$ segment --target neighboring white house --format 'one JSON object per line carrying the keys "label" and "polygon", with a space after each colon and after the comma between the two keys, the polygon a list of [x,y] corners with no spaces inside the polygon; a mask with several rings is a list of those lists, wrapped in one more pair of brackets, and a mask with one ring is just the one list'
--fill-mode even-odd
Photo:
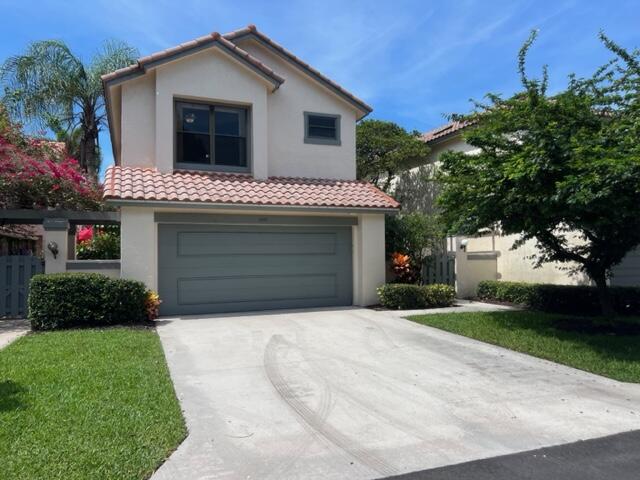
{"label": "neighboring white house", "polygon": [[[464,297],[474,295],[479,281],[487,279],[496,279],[500,280],[573,285],[591,283],[586,275],[569,275],[567,264],[547,263],[538,268],[533,268],[532,256],[538,252],[534,241],[529,241],[515,250],[510,249],[519,236],[515,235],[503,236],[488,232],[472,237],[459,237],[452,239],[449,243],[450,250],[456,253],[456,278],[458,295]],[[452,122],[422,134],[423,138],[431,149],[427,163],[436,163],[444,151],[460,151],[473,154],[474,148],[464,141],[463,132],[467,125],[463,122]],[[619,266],[615,267],[611,281],[611,285],[640,285],[640,251],[635,251],[627,256]]]}
{"label": "neighboring white house", "polygon": [[183,314],[279,308],[376,304],[376,288],[385,281],[384,252],[384,214],[397,211],[399,203],[367,183],[356,180],[355,124],[371,111],[370,107],[257,30],[253,25],[225,35],[214,33],[138,60],[137,64],[103,76],[115,165],[106,171],[104,196],[108,203],[121,208],[121,277],[141,280],[161,294],[161,314]]}

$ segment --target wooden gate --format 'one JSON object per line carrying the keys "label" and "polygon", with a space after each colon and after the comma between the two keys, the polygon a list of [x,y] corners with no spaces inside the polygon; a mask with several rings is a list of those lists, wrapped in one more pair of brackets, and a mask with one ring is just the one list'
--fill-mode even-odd
{"label": "wooden gate", "polygon": [[442,254],[437,254],[427,257],[424,263],[422,271],[422,280],[424,284],[432,284],[436,283],[441,284],[445,284],[455,286],[455,254],[444,253]]}
{"label": "wooden gate", "polygon": [[0,256],[0,317],[21,317],[23,318],[27,316],[27,301],[30,279],[36,274],[44,272],[44,263],[39,257],[24,255],[13,255],[11,256]]}

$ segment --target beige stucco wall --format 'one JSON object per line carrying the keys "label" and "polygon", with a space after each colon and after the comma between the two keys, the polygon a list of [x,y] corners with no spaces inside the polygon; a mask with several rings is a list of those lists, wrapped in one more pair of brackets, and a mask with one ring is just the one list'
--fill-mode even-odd
{"label": "beige stucco wall", "polygon": [[157,290],[157,226],[154,220],[154,212],[153,208],[135,207],[121,207],[121,277],[143,281],[149,288]]}
{"label": "beige stucco wall", "polygon": [[[355,150],[355,128],[357,111],[353,107],[285,61],[251,41],[242,46],[287,79],[274,93],[270,84],[218,49],[209,49],[160,66],[143,76],[126,82],[114,89],[113,100],[122,98],[122,104],[112,106],[114,114],[119,113],[119,121],[113,126],[117,142],[120,135],[121,164],[125,166],[155,166],[161,171],[168,172],[173,170],[175,134],[174,129],[174,99],[178,98],[243,105],[250,108],[249,153],[253,173],[256,178],[271,176],[291,176],[317,178],[354,179],[356,173]],[[304,143],[304,111],[340,115],[341,145],[318,145]]]}
{"label": "beige stucco wall", "polygon": [[274,215],[297,216],[303,215],[314,216],[350,216],[358,218],[358,225],[353,227],[352,243],[353,271],[353,305],[369,305],[378,303],[376,289],[385,282],[384,225],[384,214],[378,214],[305,213],[304,211],[287,211],[212,209],[159,208],[147,207],[130,207],[126,206],[121,208],[121,276],[142,281],[150,288],[157,290],[157,272],[158,230],[154,218],[154,212],[202,213],[236,215]]}
{"label": "beige stucco wall", "polygon": [[152,71],[147,75],[130,80],[122,85],[121,122],[121,156],[124,166],[133,166],[152,167],[155,163],[155,113],[156,109],[155,72]]}
{"label": "beige stucco wall", "polygon": [[385,283],[386,272],[385,259],[385,217],[381,214],[364,214],[358,216],[358,225],[353,228],[353,277],[354,281],[353,290],[353,301],[354,305],[368,306],[378,303],[377,288]]}
{"label": "beige stucco wall", "polygon": [[440,141],[430,145],[430,151],[427,158],[427,163],[437,163],[442,153],[448,151],[463,152],[471,154],[478,149],[471,146],[464,141],[461,135],[457,135],[448,139]]}
{"label": "beige stucco wall", "polygon": [[268,175],[267,156],[267,133],[268,129],[266,97],[269,87],[267,83],[217,49],[210,49],[163,65],[141,77],[126,82],[122,85],[121,130],[121,165],[126,166],[154,166],[165,173],[173,170],[175,134],[174,128],[174,102],[176,98],[235,104],[250,107],[250,124],[248,148],[252,171],[257,178],[264,178]]}
{"label": "beige stucco wall", "polygon": [[[267,97],[269,127],[268,138],[269,160],[269,175],[340,179],[355,179],[356,172],[355,153],[355,136],[356,110],[286,61],[252,40],[246,40],[239,43],[242,48],[265,63],[286,79],[279,90]],[[317,145],[304,143],[304,111],[341,115],[341,145]]]}
{"label": "beige stucco wall", "polygon": [[478,284],[482,281],[487,280],[494,280],[498,279],[496,259],[493,255],[487,253],[483,254],[475,253],[458,252],[456,255],[456,262],[455,266],[456,278],[455,289],[456,287],[456,295],[460,298],[471,298],[476,296]]}
{"label": "beige stucco wall", "polygon": [[[496,279],[507,281],[517,281],[535,283],[545,283],[571,285],[582,285],[590,283],[588,278],[583,274],[571,275],[568,270],[574,264],[546,263],[538,268],[534,268],[534,261],[531,257],[538,253],[534,240],[527,241],[515,250],[510,249],[519,237],[518,235],[485,235],[473,238],[467,238],[467,253],[490,252],[495,251],[497,255],[496,260]],[[576,236],[573,241],[579,241]]]}

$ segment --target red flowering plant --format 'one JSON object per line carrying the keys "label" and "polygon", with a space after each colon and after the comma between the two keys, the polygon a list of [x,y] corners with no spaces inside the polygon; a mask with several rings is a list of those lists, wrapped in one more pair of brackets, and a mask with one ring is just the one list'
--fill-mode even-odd
{"label": "red flowering plant", "polygon": [[397,282],[410,284],[417,283],[419,279],[419,272],[413,263],[410,256],[399,252],[391,253],[391,267],[398,281]]}
{"label": "red flowering plant", "polygon": [[103,208],[100,189],[96,183],[82,175],[76,160],[66,156],[64,149],[56,142],[28,137],[22,133],[20,126],[10,122],[5,118],[0,124],[0,209],[19,208],[36,209],[57,208],[75,210],[99,210]]}

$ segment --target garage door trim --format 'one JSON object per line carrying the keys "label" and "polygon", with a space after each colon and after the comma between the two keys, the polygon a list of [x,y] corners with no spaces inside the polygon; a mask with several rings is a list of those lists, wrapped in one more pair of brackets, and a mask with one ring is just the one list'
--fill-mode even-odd
{"label": "garage door trim", "polygon": [[289,226],[354,226],[358,225],[358,217],[325,216],[304,216],[282,215],[242,215],[220,214],[182,213],[168,212],[154,212],[155,223],[185,224],[258,225]]}

